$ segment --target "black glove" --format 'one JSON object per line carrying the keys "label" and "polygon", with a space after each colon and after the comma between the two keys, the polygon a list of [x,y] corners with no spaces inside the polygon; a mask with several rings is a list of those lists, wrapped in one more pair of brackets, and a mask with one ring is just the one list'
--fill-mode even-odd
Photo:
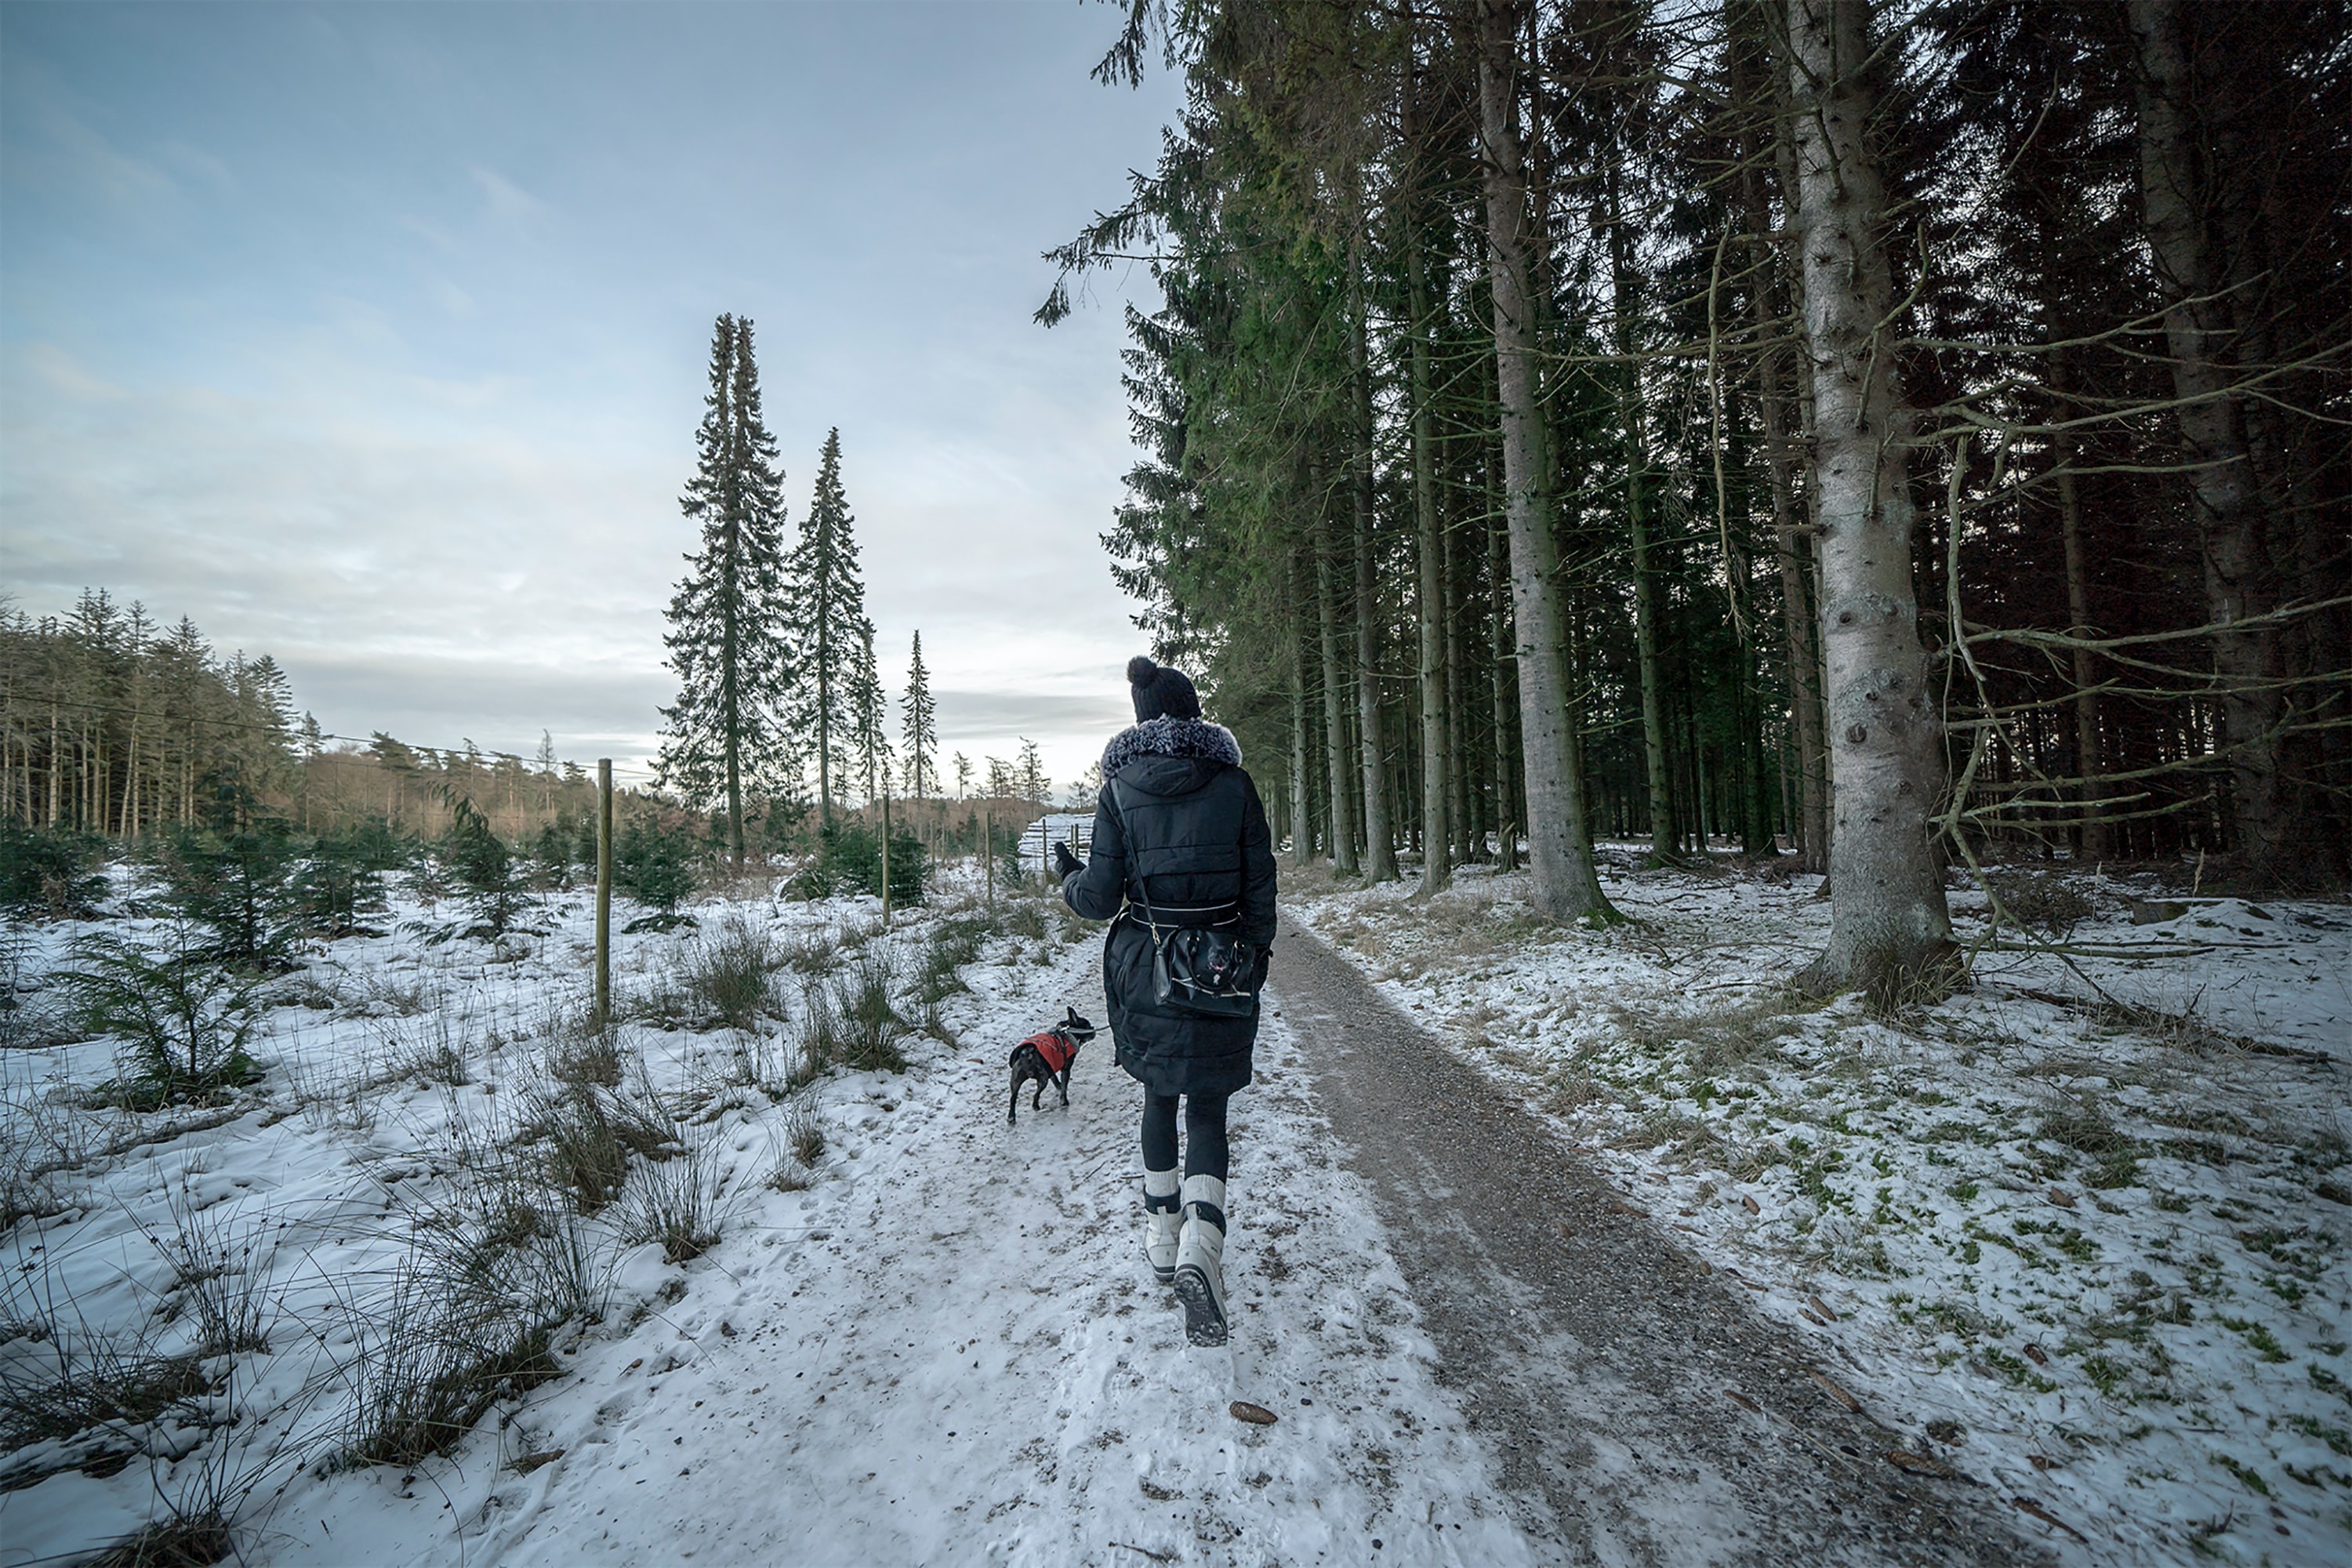
{"label": "black glove", "polygon": [[1055,841],[1053,849],[1055,872],[1057,877],[1066,879],[1070,875],[1084,868],[1084,864],[1074,856],[1067,843],[1064,841]]}

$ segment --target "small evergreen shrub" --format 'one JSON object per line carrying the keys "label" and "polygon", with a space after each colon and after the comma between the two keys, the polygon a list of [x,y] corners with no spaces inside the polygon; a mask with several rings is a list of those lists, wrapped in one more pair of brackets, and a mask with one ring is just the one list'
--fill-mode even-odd
{"label": "small evergreen shrub", "polygon": [[295,872],[291,889],[292,902],[310,933],[330,939],[383,934],[364,923],[365,917],[383,913],[386,907],[382,886],[383,868],[373,863],[376,858],[372,847],[357,841],[352,834],[320,835]]}
{"label": "small evergreen shrub", "polygon": [[507,934],[522,907],[527,890],[509,847],[468,800],[458,800],[446,852],[451,870],[462,887],[477,921],[465,931],[466,936],[493,941]]}
{"label": "small evergreen shrub", "polygon": [[[811,900],[845,894],[879,897],[882,889],[881,835],[863,825],[843,822],[821,831],[816,855],[794,879],[794,892]],[[889,839],[889,900],[895,908],[921,902],[929,875],[927,853],[920,840],[904,828],[894,831]]]}
{"label": "small evergreen shrub", "polygon": [[353,862],[366,871],[383,873],[407,869],[415,862],[417,846],[385,818],[377,816],[352,825],[336,835],[336,840]]}
{"label": "small evergreen shrub", "polygon": [[530,879],[534,886],[551,890],[565,890],[571,887],[572,877],[572,848],[574,836],[560,817],[543,825],[530,849]]}
{"label": "small evergreen shrub", "polygon": [[178,829],[161,839],[153,863],[176,910],[211,932],[204,956],[247,970],[281,972],[292,966],[289,950],[301,924],[291,881],[298,858],[291,824],[262,807],[249,788],[226,776],[215,781],[200,825]]}
{"label": "small evergreen shrub", "polygon": [[649,913],[627,923],[625,932],[667,930],[692,921],[677,912],[677,905],[696,889],[701,850],[691,834],[682,826],[667,826],[651,811],[631,820],[616,837],[614,877],[615,886],[649,910]]}
{"label": "small evergreen shrub", "polygon": [[257,1070],[246,1048],[260,1016],[256,978],[192,951],[188,926],[178,927],[174,950],[159,956],[110,933],[92,936],[77,944],[75,966],[63,977],[77,1021],[89,1037],[111,1036],[124,1042],[126,1071],[115,1088],[125,1102],[142,1109],[176,1101],[212,1100],[222,1089],[248,1081]]}
{"label": "small evergreen shrub", "polygon": [[0,908],[18,915],[43,915],[57,919],[89,912],[105,889],[105,878],[97,869],[105,842],[98,837],[64,825],[35,828],[15,815],[0,819]]}
{"label": "small evergreen shrub", "polygon": [[760,853],[770,856],[793,851],[803,844],[806,834],[806,820],[811,808],[804,800],[772,798],[761,803],[756,809],[756,845]]}

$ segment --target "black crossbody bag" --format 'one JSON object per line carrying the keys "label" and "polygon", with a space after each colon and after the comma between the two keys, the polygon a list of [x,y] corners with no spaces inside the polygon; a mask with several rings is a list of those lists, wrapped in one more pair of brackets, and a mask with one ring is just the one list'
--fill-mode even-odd
{"label": "black crossbody bag", "polygon": [[1261,949],[1239,935],[1237,912],[1229,921],[1211,926],[1163,926],[1159,923],[1139,876],[1137,887],[1153,948],[1154,997],[1160,1005],[1207,1016],[1246,1016],[1254,1012],[1265,973]]}

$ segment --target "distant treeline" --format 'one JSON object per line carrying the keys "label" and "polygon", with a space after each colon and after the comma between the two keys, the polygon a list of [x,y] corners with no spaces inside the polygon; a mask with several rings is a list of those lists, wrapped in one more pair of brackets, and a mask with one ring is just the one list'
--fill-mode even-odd
{"label": "distant treeline", "polygon": [[311,715],[298,711],[285,671],[268,655],[219,657],[191,619],[165,630],[138,604],[123,608],[105,590],[88,590],[62,618],[0,609],[0,815],[37,826],[67,826],[130,840],[197,823],[216,783],[228,779],[289,816],[306,832],[332,833],[361,823],[382,822],[404,834],[435,838],[448,830],[457,802],[467,802],[502,833],[520,839],[562,817],[585,818],[594,784],[576,763],[556,763],[544,739],[538,759],[485,752],[469,742],[461,749],[415,748],[379,731],[368,746],[332,745]]}
{"label": "distant treeline", "polygon": [[[576,762],[556,760],[547,735],[532,757],[482,750],[471,742],[449,750],[411,745],[378,731],[365,745],[329,736],[295,701],[289,677],[269,655],[220,657],[187,617],[166,630],[138,604],[124,607],[104,590],[86,590],[68,615],[38,616],[0,606],[0,818],[132,840],[202,824],[221,784],[231,783],[307,834],[332,836],[378,825],[404,839],[437,842],[451,834],[461,802],[497,834],[518,845],[592,833],[595,782]],[[1014,763],[986,759],[988,798],[896,802],[894,826],[917,833],[933,853],[971,853],[992,820],[1001,841],[1045,805],[1048,787],[1034,744]],[[788,853],[814,842],[816,829],[808,802],[782,799],[756,803],[759,848]],[[707,835],[709,818],[646,790],[623,788],[615,809],[626,819],[657,813],[671,830]],[[878,804],[843,813],[852,822],[879,816]]]}

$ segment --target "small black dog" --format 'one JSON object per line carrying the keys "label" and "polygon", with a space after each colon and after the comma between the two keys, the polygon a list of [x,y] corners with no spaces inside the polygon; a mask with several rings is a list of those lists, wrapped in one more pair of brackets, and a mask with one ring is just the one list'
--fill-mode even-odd
{"label": "small black dog", "polygon": [[1007,1123],[1017,1122],[1018,1094],[1024,1084],[1034,1080],[1037,1086],[1033,1098],[1033,1110],[1042,1110],[1042,1092],[1050,1081],[1057,1088],[1064,1109],[1069,1105],[1068,1082],[1078,1048],[1097,1032],[1091,1022],[1067,1008],[1065,1022],[1022,1041],[1010,1055],[1011,1095]]}

